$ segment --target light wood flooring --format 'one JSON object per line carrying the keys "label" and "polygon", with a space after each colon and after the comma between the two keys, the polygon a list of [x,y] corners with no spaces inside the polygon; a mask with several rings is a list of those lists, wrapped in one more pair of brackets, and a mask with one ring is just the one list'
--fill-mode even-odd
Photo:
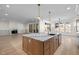
{"label": "light wood flooring", "polygon": [[60,46],[54,54],[57,55],[79,55],[79,36],[75,36],[69,35],[67,36],[62,36],[62,42]]}
{"label": "light wood flooring", "polygon": [[[27,55],[22,49],[22,35],[14,35],[10,36],[0,36],[0,55]],[[53,54],[58,55],[78,55],[79,53],[79,37],[77,36],[62,36],[62,43],[55,53]]]}
{"label": "light wood flooring", "polygon": [[0,55],[25,55],[26,54],[22,49],[22,35],[13,35],[11,36],[0,36]]}

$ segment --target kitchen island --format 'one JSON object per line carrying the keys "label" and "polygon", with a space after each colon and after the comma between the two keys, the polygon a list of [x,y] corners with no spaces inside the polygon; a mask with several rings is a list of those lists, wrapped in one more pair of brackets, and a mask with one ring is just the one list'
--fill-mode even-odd
{"label": "kitchen island", "polygon": [[22,43],[22,47],[25,52],[30,55],[53,55],[54,53],[60,45],[61,43],[61,34],[57,33],[53,35],[44,34],[36,33],[30,33],[32,34],[27,34],[23,35]]}

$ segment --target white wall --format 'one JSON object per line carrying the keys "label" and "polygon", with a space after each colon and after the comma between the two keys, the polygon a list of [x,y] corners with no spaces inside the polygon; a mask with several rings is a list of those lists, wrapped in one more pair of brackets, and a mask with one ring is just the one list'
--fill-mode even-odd
{"label": "white wall", "polygon": [[9,35],[9,31],[8,22],[2,21],[0,21],[0,35]]}
{"label": "white wall", "polygon": [[0,35],[11,35],[11,30],[17,29],[18,31],[18,33],[25,33],[25,28],[24,24],[18,22],[12,21],[6,21],[8,22],[4,21],[0,21]]}
{"label": "white wall", "polygon": [[25,32],[25,28],[24,24],[18,22],[10,21],[9,24],[9,28],[10,30],[17,29],[18,31],[18,33],[24,33]]}

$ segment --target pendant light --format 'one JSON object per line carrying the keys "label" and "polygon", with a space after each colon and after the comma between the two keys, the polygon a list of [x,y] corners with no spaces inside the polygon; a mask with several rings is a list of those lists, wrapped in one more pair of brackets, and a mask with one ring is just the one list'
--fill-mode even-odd
{"label": "pendant light", "polygon": [[49,11],[49,20],[51,23],[51,11]]}
{"label": "pendant light", "polygon": [[79,5],[77,4],[75,7],[76,18],[77,17],[79,17],[78,10]]}
{"label": "pendant light", "polygon": [[41,20],[39,19],[41,19],[40,16],[40,4],[37,4],[38,8],[38,15],[37,19]]}

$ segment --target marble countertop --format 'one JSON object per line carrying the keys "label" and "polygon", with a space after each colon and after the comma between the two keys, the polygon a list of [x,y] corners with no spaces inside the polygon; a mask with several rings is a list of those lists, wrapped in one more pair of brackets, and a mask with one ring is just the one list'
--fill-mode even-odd
{"label": "marble countertop", "polygon": [[[29,34],[24,34],[23,36],[29,37],[37,40],[44,41],[45,41],[55,36],[55,35],[42,34],[38,33],[31,33]],[[60,33],[55,33],[57,35]]]}

